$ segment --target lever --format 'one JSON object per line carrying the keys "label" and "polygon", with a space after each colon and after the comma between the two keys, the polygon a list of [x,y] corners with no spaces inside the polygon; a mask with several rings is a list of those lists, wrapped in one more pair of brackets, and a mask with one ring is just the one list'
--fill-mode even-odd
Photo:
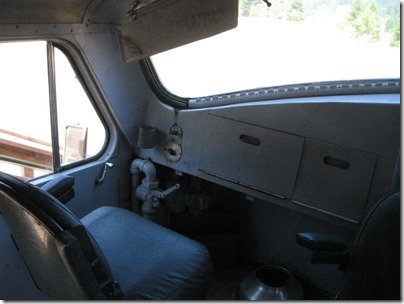
{"label": "lever", "polygon": [[153,195],[159,198],[160,199],[164,199],[170,194],[176,190],[180,188],[180,183],[179,185],[178,183],[173,186],[169,188],[164,191],[160,192],[161,191],[153,191]]}
{"label": "lever", "polygon": [[114,166],[112,163],[107,162],[104,164],[104,168],[103,171],[100,176],[99,176],[95,179],[95,183],[98,184],[98,185],[103,183],[106,173],[108,167],[111,168]]}
{"label": "lever", "polygon": [[150,189],[145,188],[142,183],[137,189],[136,192],[137,197],[141,200],[143,201],[142,210],[144,218],[145,217],[150,219],[152,216],[156,208],[158,208],[160,204],[160,200],[165,198],[170,194],[176,190],[180,188],[180,184],[176,184],[173,186],[165,190],[166,191],[152,190],[150,193]]}

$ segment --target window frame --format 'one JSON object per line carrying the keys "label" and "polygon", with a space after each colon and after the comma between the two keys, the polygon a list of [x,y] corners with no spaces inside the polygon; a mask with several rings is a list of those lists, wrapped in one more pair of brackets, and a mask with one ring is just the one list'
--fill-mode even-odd
{"label": "window frame", "polygon": [[151,88],[158,98],[166,104],[175,108],[182,109],[188,108],[188,102],[190,98],[182,97],[176,95],[167,90],[160,80],[150,58],[146,58],[139,61],[139,64],[144,76],[145,76],[147,82]]}
{"label": "window frame", "polygon": [[[98,153],[92,156],[72,163],[60,165],[58,172],[54,169],[53,173],[65,171],[77,166],[89,163],[100,158],[106,151],[111,139],[111,130],[110,126],[107,122],[103,112],[95,101],[95,96],[101,98],[101,93],[99,87],[95,82],[95,78],[90,73],[87,65],[84,63],[84,59],[76,47],[64,40],[54,40],[50,39],[46,42],[51,42],[55,48],[61,51],[69,62],[76,76],[87,96],[87,97],[105,130],[105,138],[103,146]],[[95,95],[89,86],[90,83],[97,91]],[[83,71],[87,77],[85,78]],[[53,135],[51,140],[54,140]]]}
{"label": "window frame", "polygon": [[[46,44],[47,70],[48,77],[49,109],[51,139],[52,157],[52,171],[32,178],[27,178],[31,181],[39,179],[54,174],[72,169],[95,161],[99,159],[104,155],[111,144],[114,137],[116,140],[116,133],[115,129],[111,127],[108,110],[99,105],[95,100],[101,99],[101,103],[105,98],[88,65],[79,49],[70,42],[61,38],[56,38],[50,39],[45,37],[41,39],[1,39],[0,42],[5,43],[19,43],[41,41]],[[56,88],[56,79],[55,74],[56,68],[54,55],[55,47],[65,56],[74,72],[86,95],[100,121],[105,131],[105,137],[103,145],[99,151],[95,155],[76,161],[72,163],[62,164],[60,160],[58,127]],[[21,160],[21,164],[24,165],[24,160]]]}

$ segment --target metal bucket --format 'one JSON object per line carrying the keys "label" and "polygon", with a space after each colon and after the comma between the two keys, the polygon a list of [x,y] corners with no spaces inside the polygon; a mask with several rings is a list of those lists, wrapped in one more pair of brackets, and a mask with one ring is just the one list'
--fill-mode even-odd
{"label": "metal bucket", "polygon": [[246,275],[241,282],[239,288],[239,300],[300,300],[304,299],[304,293],[301,285],[286,268],[272,265],[265,265],[267,266],[262,266]]}

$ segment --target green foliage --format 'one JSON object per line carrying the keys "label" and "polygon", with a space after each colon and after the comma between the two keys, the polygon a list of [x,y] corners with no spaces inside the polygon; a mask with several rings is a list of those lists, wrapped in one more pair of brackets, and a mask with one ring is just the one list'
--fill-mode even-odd
{"label": "green foliage", "polygon": [[396,19],[395,24],[392,29],[392,35],[390,41],[390,45],[393,46],[397,47],[400,46],[400,17],[399,15]]}
{"label": "green foliage", "polygon": [[[270,15],[270,11],[267,6],[263,2],[262,4],[260,3],[261,4],[256,4],[250,7],[249,14],[249,16],[254,17],[269,17]],[[265,5],[262,5],[263,4]]]}
{"label": "green foliage", "polygon": [[[263,0],[239,0],[239,15],[245,17],[268,17],[272,19],[281,19],[296,22],[316,19],[323,11],[332,14],[337,22],[337,27],[344,32],[350,29],[356,37],[363,37],[370,41],[377,41],[381,40],[381,35],[387,33],[389,38],[391,37],[391,45],[400,45],[400,28],[396,21],[400,19],[400,6],[397,0],[269,0],[272,5],[269,9]],[[346,10],[350,7],[349,12]]]}
{"label": "green foliage", "polygon": [[239,14],[244,17],[244,16],[248,16],[249,12],[249,6],[246,0],[239,0]]}
{"label": "green foliage", "polygon": [[287,20],[292,21],[303,21],[305,17],[303,2],[300,0],[293,0],[290,5],[289,10],[288,8]]}
{"label": "green foliage", "polygon": [[392,32],[396,24],[396,19],[392,17],[390,17],[387,21],[385,27],[385,31],[388,32]]}
{"label": "green foliage", "polygon": [[371,39],[376,41],[380,41],[380,36],[382,24],[380,15],[379,8],[375,0],[370,1],[364,0],[355,0],[349,13],[348,18],[348,22],[353,28],[355,32],[357,37],[361,37],[366,36]]}
{"label": "green foliage", "polygon": [[393,19],[400,15],[400,2],[396,0],[377,0],[378,6],[379,6],[382,17],[387,17],[385,16],[393,17]]}
{"label": "green foliage", "polygon": [[239,0],[239,12],[242,17],[250,16],[250,10],[252,6],[259,5],[267,7],[265,3],[261,0]]}

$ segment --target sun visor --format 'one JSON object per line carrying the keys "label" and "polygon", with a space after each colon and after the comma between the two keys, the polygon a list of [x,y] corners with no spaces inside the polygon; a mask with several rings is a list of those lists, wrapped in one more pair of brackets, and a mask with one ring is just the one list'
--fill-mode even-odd
{"label": "sun visor", "polygon": [[133,61],[138,60],[199,40],[218,34],[236,27],[238,20],[238,0],[156,0],[147,5],[132,8],[128,13],[133,20],[129,23],[121,26],[118,30],[119,41],[122,60],[126,63]]}

